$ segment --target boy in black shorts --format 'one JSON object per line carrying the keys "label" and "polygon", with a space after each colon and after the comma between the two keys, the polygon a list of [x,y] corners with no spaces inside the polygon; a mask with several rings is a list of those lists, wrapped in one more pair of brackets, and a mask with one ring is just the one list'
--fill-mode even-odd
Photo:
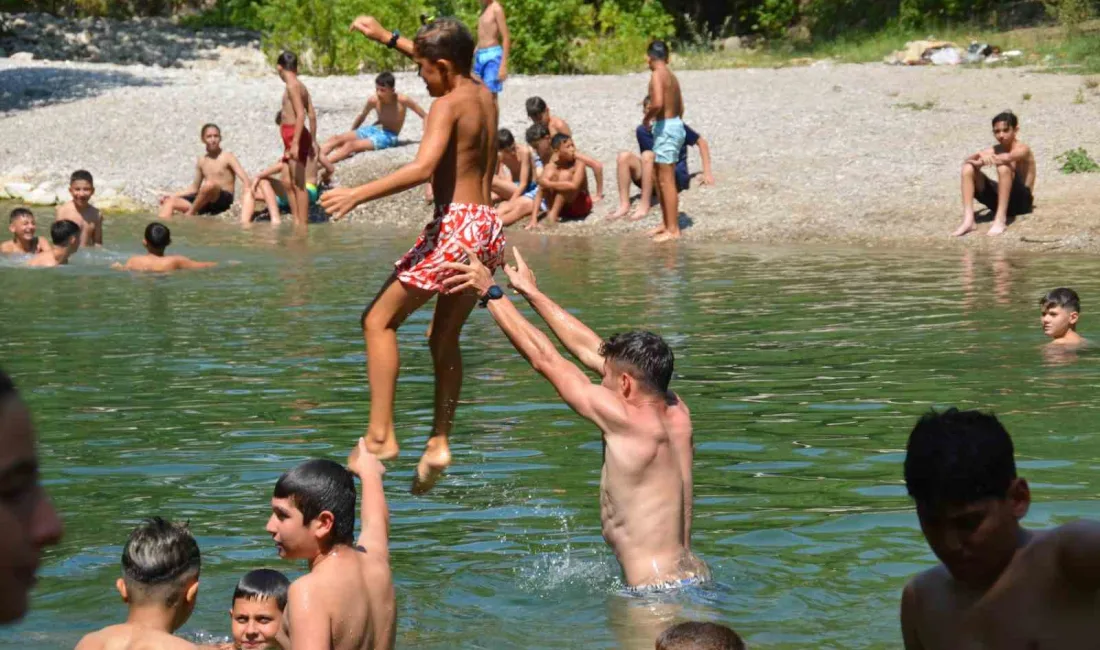
{"label": "boy in black shorts", "polygon": [[[973,201],[976,199],[995,213],[993,225],[987,234],[993,236],[1003,233],[1007,226],[1008,217],[1031,213],[1033,205],[1033,191],[1036,174],[1035,158],[1031,148],[1017,139],[1018,129],[1018,118],[1010,111],[1005,111],[992,118],[993,132],[998,144],[993,147],[974,153],[963,162],[962,170],[963,223],[953,234],[961,237],[976,229]],[[980,170],[988,165],[996,169],[996,180],[989,179]]]}

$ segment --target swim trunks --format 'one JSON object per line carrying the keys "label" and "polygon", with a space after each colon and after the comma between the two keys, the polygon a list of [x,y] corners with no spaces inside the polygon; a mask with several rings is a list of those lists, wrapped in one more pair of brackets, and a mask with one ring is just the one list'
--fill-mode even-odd
{"label": "swim trunks", "polygon": [[[207,204],[197,211],[197,214],[206,215],[216,215],[224,212],[230,209],[234,201],[234,194],[225,190],[221,190],[219,196],[213,201]],[[180,197],[193,204],[198,194],[193,193]]]}
{"label": "swim trunks", "polygon": [[571,203],[563,206],[560,215],[560,219],[583,219],[591,213],[593,205],[592,199],[589,193],[585,191],[579,191],[576,195]]}
{"label": "swim trunks", "polygon": [[654,122],[653,129],[655,163],[671,165],[676,163],[680,152],[686,140],[686,132],[684,122],[679,118],[671,118]]}
{"label": "swim trunks", "polygon": [[[684,144],[681,148],[674,170],[677,188],[680,193],[689,189],[691,176],[688,165],[688,147],[698,145],[701,136],[685,123],[685,139]],[[640,154],[654,149],[654,138],[651,130],[643,124],[635,128]],[[639,181],[634,181],[634,184],[640,186]]]}
{"label": "swim trunks", "polygon": [[622,591],[626,594],[640,596],[679,590],[685,588],[702,585],[709,581],[708,579],[700,576],[692,576],[686,578],[659,583],[634,587],[624,587]]}
{"label": "swim trunks", "polygon": [[464,260],[466,255],[459,243],[474,251],[482,263],[492,271],[502,265],[505,242],[502,224],[493,207],[484,205],[452,203],[448,205],[436,204],[434,218],[425,227],[413,248],[395,263],[397,278],[402,284],[430,291],[439,291],[443,288],[441,281],[454,272],[441,268],[444,263]]}
{"label": "swim trunks", "polygon": [[[1019,177],[1014,177],[1010,193],[1007,216],[1012,217],[1031,213],[1033,209],[1033,195],[1031,189],[1027,187]],[[998,205],[998,182],[987,177],[981,190],[975,194],[975,199],[996,213]]]}
{"label": "swim trunks", "polygon": [[[309,206],[316,205],[319,198],[319,189],[317,185],[307,182],[306,187],[309,198]],[[289,204],[284,196],[277,196],[277,204],[280,210],[286,211],[289,210]]]}
{"label": "swim trunks", "polygon": [[[537,182],[532,181],[522,196],[531,199],[533,202],[536,197],[539,188]],[[540,210],[544,212],[549,209],[546,200],[542,199],[540,207]]]}
{"label": "swim trunks", "polygon": [[361,127],[355,131],[356,137],[361,140],[371,140],[375,150],[381,150],[391,148],[397,146],[398,142],[398,135],[385,129],[379,124],[368,125]]}
{"label": "swim trunks", "polygon": [[503,48],[499,45],[476,50],[475,55],[474,72],[482,81],[489,90],[495,94],[499,94],[503,88],[503,82],[498,79],[500,67],[503,61]]}
{"label": "swim trunks", "polygon": [[[308,128],[304,128],[299,140],[298,161],[304,165],[312,152],[312,138]],[[289,150],[293,142],[295,128],[295,124],[283,124],[281,127],[281,135],[284,146],[284,151]]]}

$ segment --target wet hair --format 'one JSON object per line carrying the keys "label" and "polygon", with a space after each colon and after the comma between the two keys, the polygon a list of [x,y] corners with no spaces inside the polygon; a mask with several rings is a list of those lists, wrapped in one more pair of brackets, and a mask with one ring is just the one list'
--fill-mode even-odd
{"label": "wet hair", "polygon": [[314,459],[302,463],[282,475],[276,483],[273,494],[274,498],[286,498],[303,514],[303,523],[309,523],[324,511],[332,512],[334,519],[331,543],[352,544],[355,519],[356,493],[354,481],[350,472],[339,464],[327,459]]}
{"label": "wet hair", "polygon": [[34,219],[34,215],[29,209],[20,207],[21,208],[16,208],[11,211],[9,217],[9,224],[17,220],[17,219],[26,217],[27,218]]}
{"label": "wet hair", "polygon": [[498,148],[502,150],[513,147],[515,144],[515,138],[509,129],[500,129],[498,132]]}
{"label": "wet hair", "polygon": [[544,124],[540,123],[536,123],[527,128],[525,136],[527,143],[532,145],[544,138],[551,136],[548,127]]}
{"label": "wet hair", "polygon": [[144,239],[151,247],[160,250],[164,250],[167,246],[171,244],[171,236],[170,229],[166,226],[158,222],[153,222],[148,224],[144,232]]}
{"label": "wet hair", "polygon": [[571,137],[564,133],[555,134],[551,140],[551,146],[553,150],[557,151],[563,144],[571,139]]}
{"label": "wet hair", "polygon": [[661,61],[668,61],[669,55],[669,49],[667,44],[661,40],[655,40],[650,43],[647,49],[648,56]]}
{"label": "wet hair", "polygon": [[80,234],[81,230],[80,226],[70,220],[61,219],[56,221],[51,225],[50,232],[51,241],[54,245],[61,246],[67,244],[71,238]]}
{"label": "wet hair", "polygon": [[282,123],[282,111],[280,110],[276,112],[275,120],[275,124],[277,125],[281,125]]}
{"label": "wet hair", "polygon": [[290,582],[284,574],[276,570],[268,569],[259,569],[248,572],[239,580],[233,593],[232,602],[242,599],[251,600],[259,600],[274,599],[281,611],[286,607]]}
{"label": "wet hair", "polygon": [[200,137],[204,137],[207,130],[211,128],[217,130],[219,135],[221,134],[221,129],[216,124],[212,123],[208,123],[203,125],[200,131]]}
{"label": "wet hair", "polygon": [[1018,125],[1018,117],[1010,110],[1006,110],[996,115],[992,120],[992,125],[994,126],[1001,122],[1007,123],[1010,128],[1016,128]]}
{"label": "wet hair", "polygon": [[635,372],[630,372],[631,376],[643,383],[651,390],[660,394],[666,394],[672,377],[675,356],[662,337],[647,331],[631,331],[612,336],[601,344],[599,353],[610,362],[628,367]]}
{"label": "wet hair", "polygon": [[86,170],[81,169],[73,172],[70,177],[70,185],[78,181],[85,181],[90,184],[94,185],[93,177],[91,173]]}
{"label": "wet hair", "polygon": [[431,61],[447,60],[453,63],[461,74],[467,75],[471,72],[475,47],[475,41],[469,30],[457,18],[444,17],[435,19],[420,27],[414,38],[415,51],[418,55]]}
{"label": "wet hair", "polygon": [[951,408],[941,413],[932,410],[920,418],[909,437],[904,465],[904,474],[908,493],[917,503],[933,508],[951,504],[968,504],[988,498],[1004,498],[1017,475],[1011,437],[995,416],[974,410],[964,411]]}
{"label": "wet hair", "polygon": [[290,72],[297,72],[298,66],[298,57],[295,53],[288,51],[283,51],[278,57],[276,61],[277,65]]}
{"label": "wet hair", "polygon": [[527,99],[525,105],[526,111],[530,119],[535,120],[539,118],[548,108],[546,103],[540,96],[532,96]]}
{"label": "wet hair", "polygon": [[707,622],[682,622],[666,629],[656,640],[656,650],[744,650],[745,646],[740,636],[732,629],[723,625]]}
{"label": "wet hair", "polygon": [[395,78],[392,72],[386,71],[377,75],[375,82],[376,86],[387,88],[391,90],[395,88]]}
{"label": "wet hair", "polygon": [[1078,295],[1073,289],[1067,288],[1056,288],[1040,298],[1040,304],[1043,309],[1052,306],[1057,306],[1072,312],[1080,312],[1080,300]]}
{"label": "wet hair", "polygon": [[5,399],[11,396],[17,395],[18,393],[11,378],[0,368],[0,402]]}
{"label": "wet hair", "polygon": [[199,548],[187,525],[174,523],[159,517],[154,517],[137,526],[131,533],[122,553],[123,576],[131,603],[140,604],[156,600],[166,607],[174,607],[183,595],[182,591],[191,580],[197,579],[200,569],[201,560]]}

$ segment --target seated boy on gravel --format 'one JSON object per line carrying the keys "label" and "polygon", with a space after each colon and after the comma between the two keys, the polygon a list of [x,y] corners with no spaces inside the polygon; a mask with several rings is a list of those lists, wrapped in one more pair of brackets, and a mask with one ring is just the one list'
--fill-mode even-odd
{"label": "seated boy on gravel", "polygon": [[[1005,111],[992,118],[993,133],[998,145],[974,153],[964,161],[961,173],[962,183],[963,223],[952,235],[961,237],[976,229],[973,201],[977,200],[994,212],[994,222],[987,235],[994,236],[1003,233],[1007,227],[1007,218],[1031,213],[1033,208],[1033,193],[1036,177],[1036,166],[1034,154],[1028,146],[1017,139],[1019,129],[1017,116],[1010,111]],[[997,179],[991,180],[980,170],[985,167],[994,167]]]}
{"label": "seated boy on gravel", "polygon": [[206,148],[205,154],[197,160],[194,181],[187,189],[160,198],[159,220],[170,219],[174,213],[182,213],[188,216],[201,215],[215,215],[228,211],[234,202],[235,182],[239,179],[245,192],[251,187],[250,179],[234,154],[222,149],[220,128],[214,124],[205,124],[201,130],[201,138]]}
{"label": "seated boy on gravel", "polygon": [[576,154],[572,139],[563,133],[559,133],[552,138],[552,146],[555,156],[547,165],[537,181],[538,189],[530,211],[531,218],[526,228],[535,228],[538,224],[539,208],[544,199],[550,206],[546,216],[549,222],[556,223],[562,219],[575,220],[583,219],[591,213],[593,204],[589,191],[585,165]]}
{"label": "seated boy on gravel", "polygon": [[[521,148],[517,144],[515,157],[521,164],[529,158],[527,165],[528,175],[523,178],[521,169],[521,181],[526,178],[527,182],[522,191],[514,194],[497,207],[497,212],[502,224],[507,227],[530,215],[535,205],[534,201],[539,189],[537,181],[553,154],[550,144],[549,128],[539,122],[528,127],[525,137],[528,146]],[[514,142],[514,138],[508,130],[502,128],[499,139],[502,147],[500,155],[502,162],[507,165],[511,155],[504,146],[506,141]],[[539,211],[544,213],[547,208],[546,200],[540,200]],[[508,140],[505,139],[504,133],[508,133]]]}
{"label": "seated boy on gravel", "polygon": [[[536,124],[544,124],[548,129],[551,137],[560,133],[572,137],[573,135],[570,126],[563,118],[551,114],[550,110],[545,101],[540,97],[534,96],[526,99],[526,110],[531,121]],[[576,156],[584,165],[592,170],[596,184],[596,195],[595,200],[598,202],[603,200],[603,164],[586,154],[578,152]]]}

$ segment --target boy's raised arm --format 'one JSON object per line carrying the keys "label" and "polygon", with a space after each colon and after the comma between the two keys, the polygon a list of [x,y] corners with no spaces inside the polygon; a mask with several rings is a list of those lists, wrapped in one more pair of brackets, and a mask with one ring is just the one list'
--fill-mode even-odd
{"label": "boy's raised arm", "polygon": [[388,563],[389,554],[388,549],[389,515],[384,493],[382,478],[385,468],[375,455],[368,451],[364,439],[360,438],[354,451],[349,458],[349,467],[360,479],[362,485],[361,506],[361,531],[357,542],[372,558]]}
{"label": "boy's raised arm", "polygon": [[[394,33],[387,30],[372,16],[361,15],[355,19],[350,27],[351,31],[358,31],[368,38],[384,45],[388,45]],[[412,40],[400,36],[395,44],[394,49],[411,59],[414,55],[415,49]]]}

